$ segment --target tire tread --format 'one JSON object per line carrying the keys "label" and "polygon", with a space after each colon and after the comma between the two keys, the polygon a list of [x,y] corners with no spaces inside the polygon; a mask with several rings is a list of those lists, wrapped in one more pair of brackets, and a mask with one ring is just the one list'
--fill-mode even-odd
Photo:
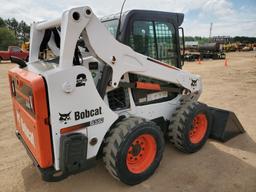
{"label": "tire tread", "polygon": [[171,143],[178,149],[186,153],[191,153],[185,148],[184,143],[184,130],[186,122],[187,119],[194,109],[200,105],[200,103],[194,101],[191,101],[187,102],[181,103],[181,105],[177,107],[175,112],[174,112],[172,116],[172,121],[171,119],[170,124],[167,131],[167,137],[170,142]]}

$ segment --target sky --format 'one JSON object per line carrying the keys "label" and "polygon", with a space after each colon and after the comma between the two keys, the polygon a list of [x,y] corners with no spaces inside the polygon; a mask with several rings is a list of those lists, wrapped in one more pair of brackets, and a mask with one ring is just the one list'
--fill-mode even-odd
{"label": "sky", "polygon": [[[224,35],[225,36],[247,36],[256,37],[256,0],[127,0],[125,5],[124,10],[139,9],[155,10],[171,12],[180,12],[185,14],[183,26],[186,36],[202,36],[209,37],[210,23],[213,23],[212,32],[212,36]],[[60,16],[62,12],[70,7],[85,5],[90,6],[96,15],[100,17],[119,12],[122,4],[122,0],[26,0],[22,1],[18,0],[0,0],[1,7],[0,8],[0,17],[5,18],[15,17],[19,21],[23,20],[29,24],[34,21],[52,19]]]}

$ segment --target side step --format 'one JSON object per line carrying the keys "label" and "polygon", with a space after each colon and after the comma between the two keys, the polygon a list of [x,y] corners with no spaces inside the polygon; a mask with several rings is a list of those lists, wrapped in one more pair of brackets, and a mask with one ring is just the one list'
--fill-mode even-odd
{"label": "side step", "polygon": [[210,138],[215,139],[222,142],[225,142],[236,136],[245,132],[245,131],[242,125],[238,119],[234,112],[229,111],[217,108],[211,107],[209,107],[210,110],[212,114],[213,119],[212,123],[212,127],[210,135]]}

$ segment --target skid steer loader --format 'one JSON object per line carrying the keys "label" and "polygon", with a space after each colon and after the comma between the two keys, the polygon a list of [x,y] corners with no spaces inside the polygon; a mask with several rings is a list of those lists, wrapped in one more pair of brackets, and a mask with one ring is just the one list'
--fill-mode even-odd
{"label": "skid steer loader", "polygon": [[[197,101],[202,91],[202,82],[200,76],[181,70],[182,64],[179,39],[179,27],[182,23],[184,15],[179,13],[170,13],[153,11],[135,10],[124,13],[121,19],[115,15],[98,20],[89,6],[73,8],[65,11],[60,18],[48,21],[33,23],[31,27],[30,52],[29,62],[25,62],[12,56],[12,61],[20,66],[9,70],[9,77],[16,128],[16,134],[26,148],[29,155],[45,181],[58,181],[70,175],[92,167],[98,158],[102,157],[107,169],[113,177],[129,185],[134,185],[143,181],[152,175],[161,161],[166,140],[185,153],[192,153],[198,151],[205,143],[209,135],[224,141],[243,131],[241,126],[233,113],[209,107]],[[55,57],[47,58],[47,49],[50,49]]]}

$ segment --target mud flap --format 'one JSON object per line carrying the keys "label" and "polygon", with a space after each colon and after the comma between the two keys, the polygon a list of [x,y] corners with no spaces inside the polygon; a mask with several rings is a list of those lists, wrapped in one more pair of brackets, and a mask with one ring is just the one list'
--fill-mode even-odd
{"label": "mud flap", "polygon": [[237,117],[234,112],[229,111],[217,108],[211,107],[209,107],[210,110],[212,114],[212,118],[213,118],[211,131],[210,136],[210,138],[215,139],[222,142],[225,142],[234,137],[245,132],[245,131],[243,127]]}

